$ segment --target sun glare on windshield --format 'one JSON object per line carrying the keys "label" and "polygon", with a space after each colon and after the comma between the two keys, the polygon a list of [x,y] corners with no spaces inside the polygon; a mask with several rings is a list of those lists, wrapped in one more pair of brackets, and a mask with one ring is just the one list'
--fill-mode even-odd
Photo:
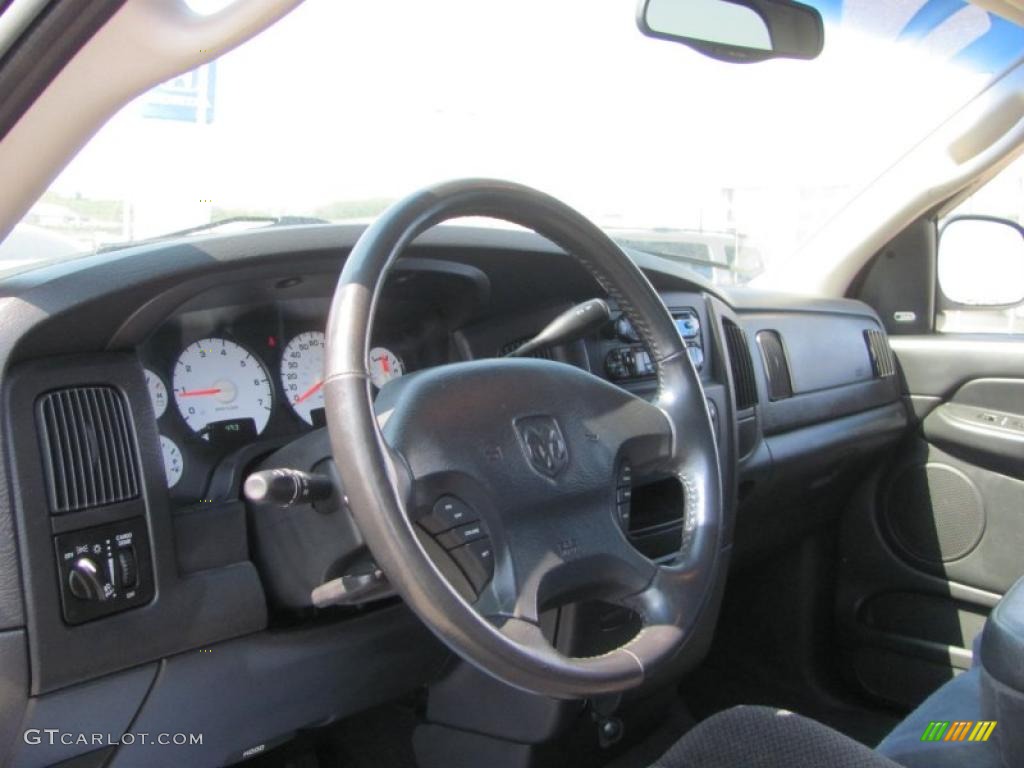
{"label": "sun glare on windshield", "polygon": [[190,10],[197,14],[205,16],[214,14],[239,1],[237,0],[183,0]]}
{"label": "sun glare on windshield", "polygon": [[[918,0],[877,2],[821,0],[827,26],[824,53],[816,60],[730,66],[680,46],[642,36],[634,25],[634,1],[532,0],[498,6],[473,0],[373,3],[308,0],[273,28],[218,61],[165,83],[127,106],[92,140],[23,221],[78,251],[160,235],[227,218],[298,216],[334,221],[368,221],[392,201],[427,183],[464,176],[493,176],[529,184],[564,199],[622,240],[688,264],[718,282],[744,282],[787,257],[860,189],[972,97],[1022,49],[1022,30],[974,6]],[[191,7],[209,10],[224,0],[189,0]]]}

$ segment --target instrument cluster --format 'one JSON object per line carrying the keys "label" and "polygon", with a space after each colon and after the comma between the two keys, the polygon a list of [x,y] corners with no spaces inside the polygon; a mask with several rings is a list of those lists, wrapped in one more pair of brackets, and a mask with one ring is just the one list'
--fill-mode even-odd
{"label": "instrument cluster", "polygon": [[[168,320],[140,349],[153,410],[158,425],[167,484],[173,498],[200,503],[213,469],[225,458],[251,446],[265,445],[268,451],[303,432],[325,426],[323,380],[327,302],[276,302],[266,306],[225,308],[184,313]],[[372,384],[377,388],[415,367],[439,362],[427,353],[415,327],[406,328],[399,324],[376,336],[368,361]]]}

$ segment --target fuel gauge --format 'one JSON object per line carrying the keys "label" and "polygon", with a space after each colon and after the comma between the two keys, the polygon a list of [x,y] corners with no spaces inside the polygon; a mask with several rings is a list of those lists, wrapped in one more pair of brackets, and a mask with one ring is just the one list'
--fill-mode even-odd
{"label": "fuel gauge", "polygon": [[172,488],[178,483],[181,478],[183,473],[184,465],[182,454],[176,443],[168,437],[161,435],[160,442],[167,484],[167,488]]}

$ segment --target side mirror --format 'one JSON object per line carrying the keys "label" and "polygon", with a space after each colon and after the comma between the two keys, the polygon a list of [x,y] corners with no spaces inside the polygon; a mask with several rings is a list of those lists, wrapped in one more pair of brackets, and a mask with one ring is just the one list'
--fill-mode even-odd
{"label": "side mirror", "polygon": [[948,300],[957,304],[978,307],[1003,307],[1014,306],[1024,301],[1024,229],[1017,222],[993,217],[972,215],[952,217],[942,226],[938,248],[938,279],[943,294]]}
{"label": "side mirror", "polygon": [[821,15],[815,8],[790,0],[640,0],[637,11],[637,23],[641,32],[650,37],[682,43],[710,57],[729,62],[755,62],[773,58],[813,59],[820,54],[824,43],[824,27]]}

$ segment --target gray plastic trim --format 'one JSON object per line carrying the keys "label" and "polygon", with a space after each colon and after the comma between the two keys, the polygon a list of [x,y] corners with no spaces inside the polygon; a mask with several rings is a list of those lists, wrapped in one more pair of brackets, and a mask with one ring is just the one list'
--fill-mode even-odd
{"label": "gray plastic trim", "polygon": [[439,671],[447,656],[444,649],[404,606],[398,605],[334,624],[260,633],[210,647],[209,652],[180,654],[165,661],[147,699],[132,727],[133,732],[202,733],[202,745],[136,745],[120,747],[111,764],[115,768],[181,768],[213,768],[238,762],[247,750],[255,750],[304,728],[320,726],[379,703],[391,700],[428,682]]}
{"label": "gray plastic trim", "polygon": [[[150,664],[52,694],[31,698],[18,736],[5,753],[11,757],[11,768],[41,768],[92,751],[105,744],[75,743],[74,738],[80,734],[88,735],[97,734],[108,740],[118,739],[128,730],[156,676],[157,664]],[[37,734],[43,741],[39,744],[29,744],[21,736],[27,730],[58,729],[72,738],[72,743],[66,745],[59,738],[51,745],[49,735],[44,733]]]}

